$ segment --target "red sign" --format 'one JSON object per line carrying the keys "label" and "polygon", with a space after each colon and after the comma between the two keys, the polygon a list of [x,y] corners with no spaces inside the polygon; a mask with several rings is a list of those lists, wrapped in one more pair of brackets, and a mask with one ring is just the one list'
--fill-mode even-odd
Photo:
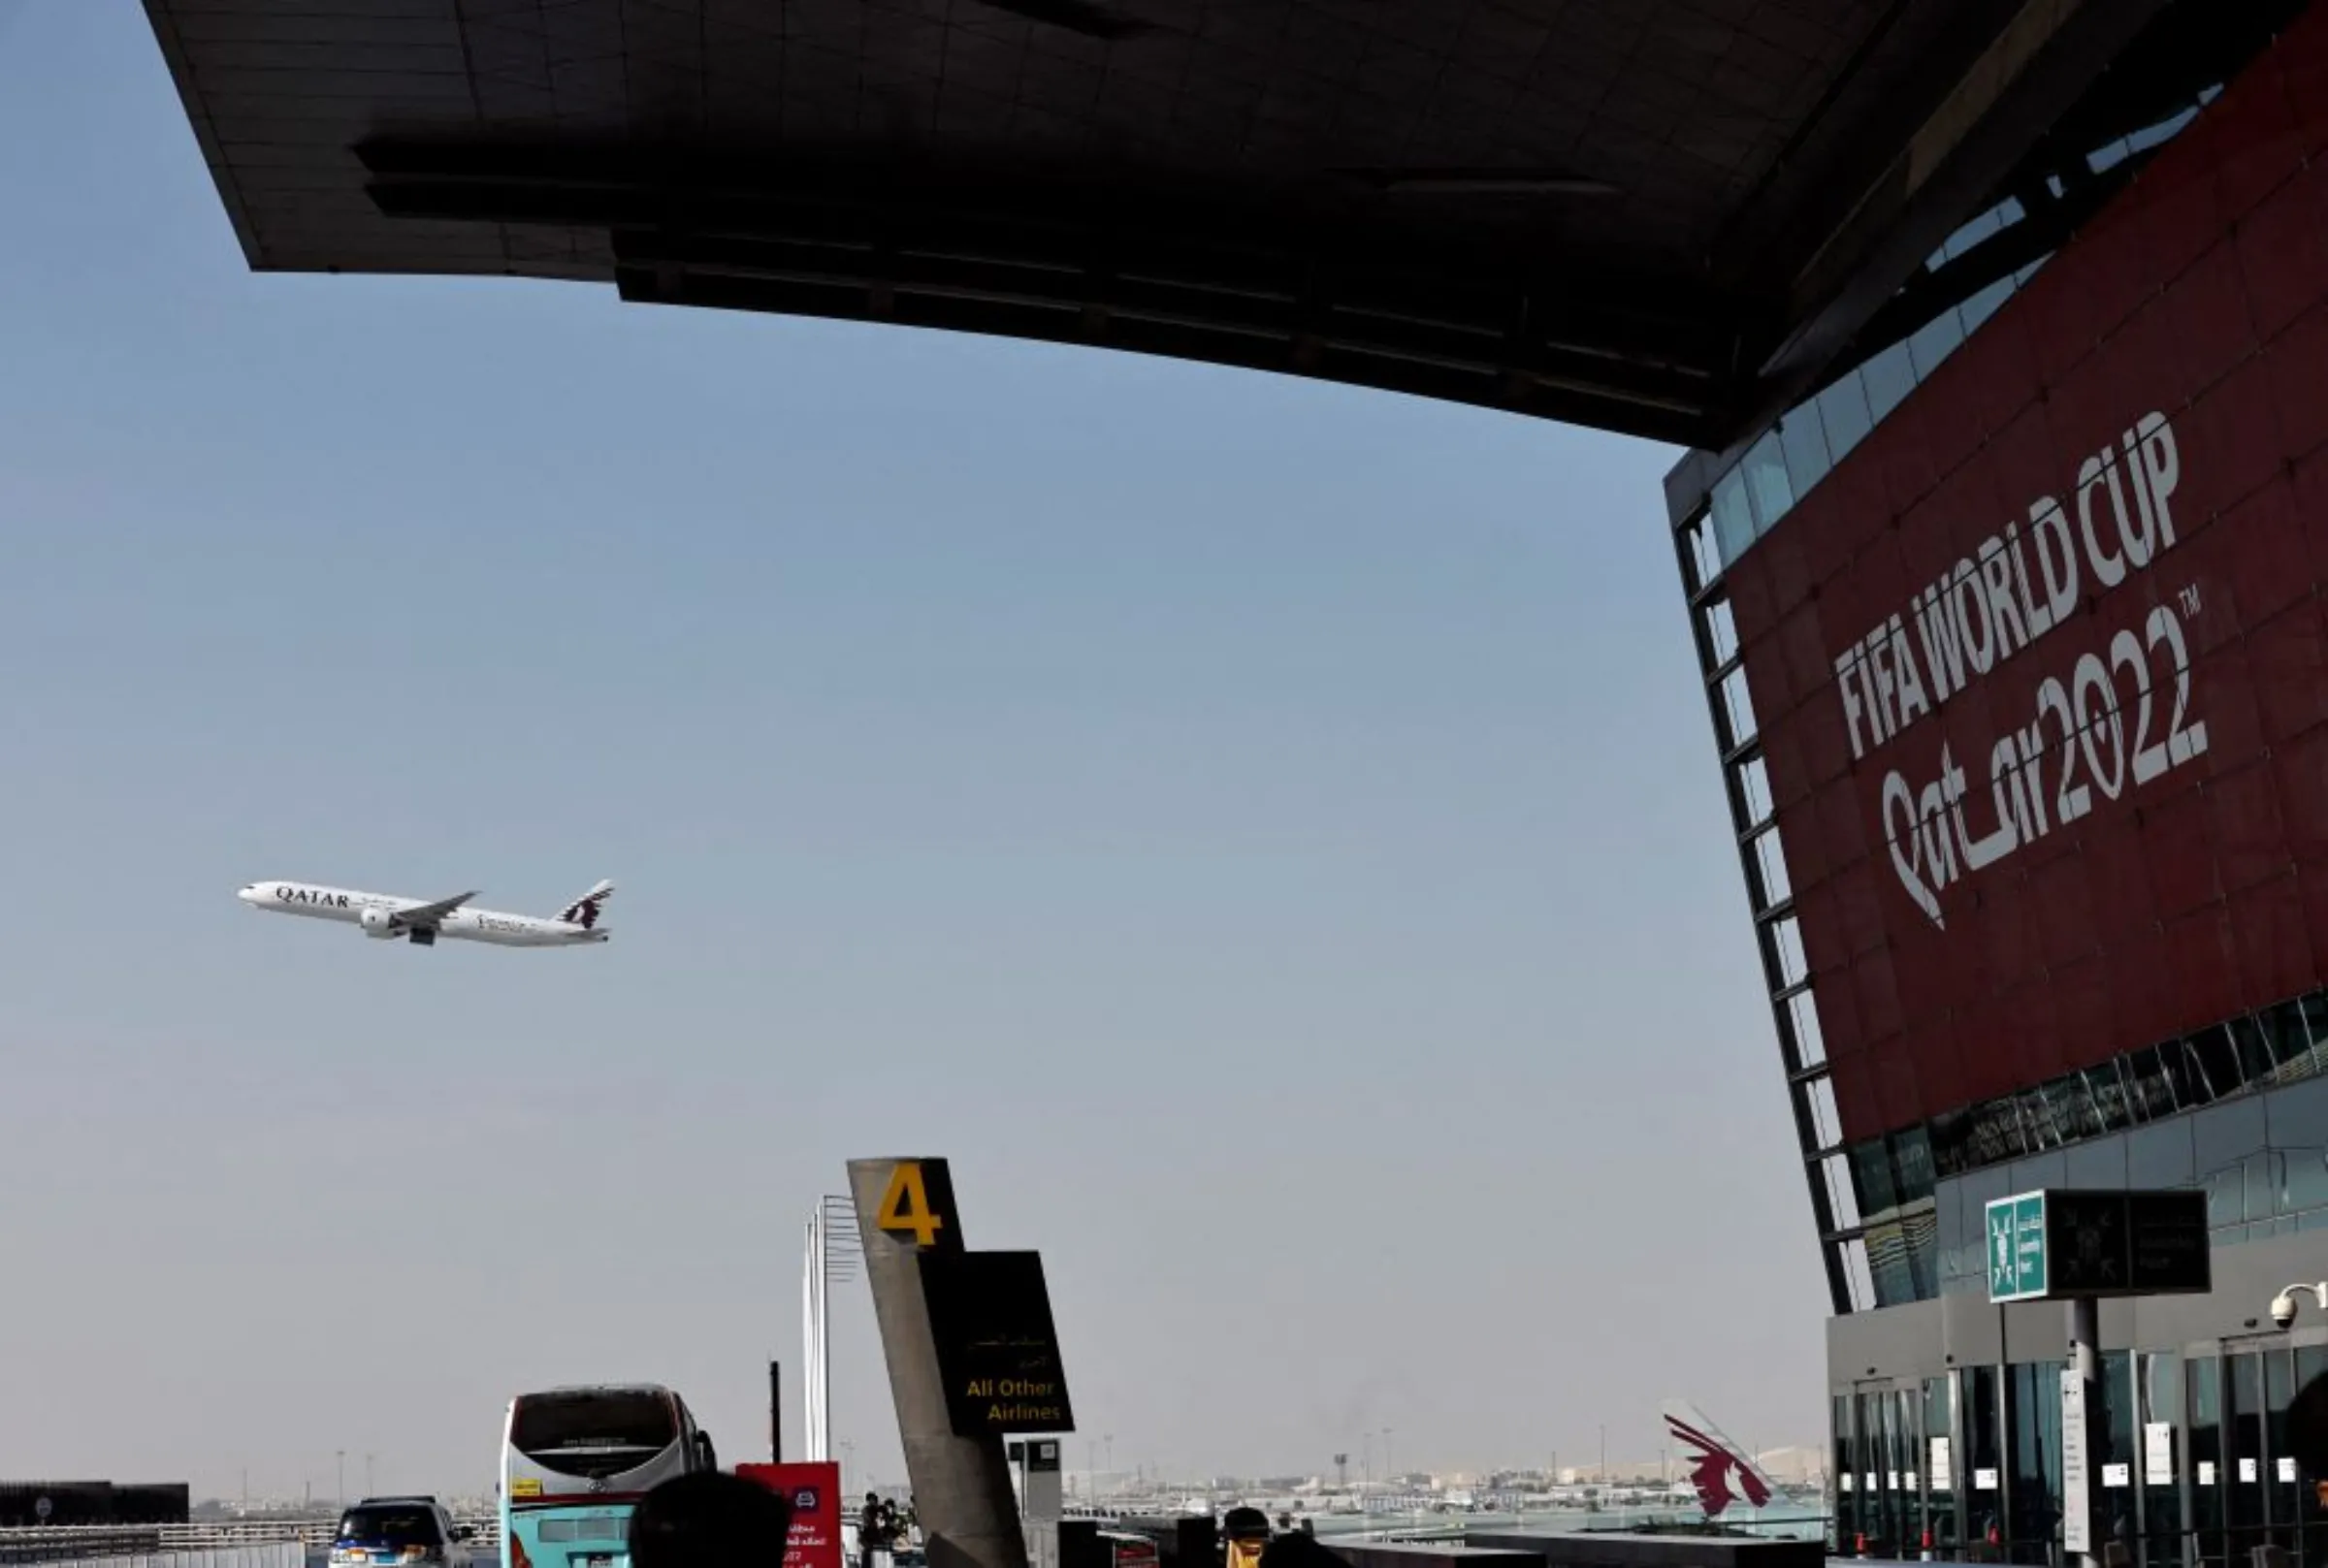
{"label": "red sign", "polygon": [[2280,1002],[2328,981],[2328,6],[2298,19],[2094,220],[1726,574],[1845,1136],[1853,1142]]}
{"label": "red sign", "polygon": [[842,1568],[842,1521],[839,1466],[831,1461],[736,1465],[736,1475],[759,1483],[785,1496],[792,1509],[783,1568]]}

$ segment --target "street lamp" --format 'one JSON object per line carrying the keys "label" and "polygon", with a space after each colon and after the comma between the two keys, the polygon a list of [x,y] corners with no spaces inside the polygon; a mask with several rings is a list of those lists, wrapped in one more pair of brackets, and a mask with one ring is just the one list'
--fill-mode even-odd
{"label": "street lamp", "polygon": [[2298,1305],[2295,1293],[2304,1293],[2311,1296],[2315,1305],[2324,1311],[2328,1311],[2328,1281],[2314,1284],[2297,1283],[2287,1286],[2273,1298],[2269,1310],[2275,1325],[2281,1329],[2289,1328],[2297,1315]]}

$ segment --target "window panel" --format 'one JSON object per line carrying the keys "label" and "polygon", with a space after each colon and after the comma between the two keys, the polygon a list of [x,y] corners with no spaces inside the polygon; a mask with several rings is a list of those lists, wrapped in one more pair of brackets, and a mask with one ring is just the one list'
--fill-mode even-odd
{"label": "window panel", "polygon": [[1936,1175],[1943,1180],[1960,1175],[1970,1168],[1970,1118],[1965,1112],[1957,1111],[1941,1114],[1927,1125]]}
{"label": "window panel", "polygon": [[1831,1080],[1822,1075],[1803,1086],[1818,1148],[1831,1147],[1841,1140],[1841,1132]]}
{"label": "window panel", "polygon": [[1855,1230],[1861,1224],[1862,1216],[1859,1203],[1848,1152],[1826,1156],[1820,1162],[1827,1189],[1834,1227],[1838,1230]]}
{"label": "window panel", "polygon": [[2224,1488],[2225,1473],[2220,1361],[2212,1356],[2193,1359],[2188,1365],[2190,1415],[2187,1471],[2191,1479],[2192,1526],[2199,1532],[2200,1555],[2219,1561],[2225,1554],[2221,1532],[2225,1520]]}
{"label": "window panel", "polygon": [[2066,1185],[2072,1188],[2122,1188],[2127,1186],[2128,1154],[2125,1136],[2121,1135],[2093,1140],[2065,1151]]}
{"label": "window panel", "polygon": [[2044,1188],[2067,1187],[2065,1155],[2059,1153],[2037,1155],[2015,1162],[2008,1168],[2008,1192],[2026,1192]]}
{"label": "window panel", "polygon": [[1766,763],[1762,756],[1756,755],[1739,764],[1737,771],[1740,791],[1744,799],[1749,827],[1770,819],[1774,810]]}
{"label": "window panel", "polygon": [[2167,1082],[2169,1098],[2177,1111],[2189,1111],[2209,1104],[2214,1097],[2207,1083],[2191,1042],[2182,1038],[2159,1044],[2156,1050]]}
{"label": "window panel", "polygon": [[1877,1137],[1856,1145],[1851,1149],[1852,1167],[1861,1212],[1869,1222],[1890,1217],[1896,1208],[1898,1201],[1887,1140]]}
{"label": "window panel", "polygon": [[1771,932],[1778,953],[1783,986],[1792,986],[1801,981],[1807,974],[1807,965],[1803,955],[1798,925],[1793,917],[1776,921]]}
{"label": "window panel", "polygon": [[1905,1203],[1925,1200],[1933,1194],[1935,1183],[1927,1135],[1920,1126],[1890,1136],[1894,1185],[1899,1201]]}
{"label": "window panel", "polygon": [[1779,436],[1793,496],[1797,501],[1822,480],[1833,465],[1818,404],[1814,399],[1787,414],[1780,427]]}
{"label": "window panel", "polygon": [[2044,1544],[2053,1540],[2060,1509],[2060,1360],[2018,1364],[2008,1368],[2011,1540],[2017,1544]]}
{"label": "window panel", "polygon": [[1926,1519],[1934,1548],[1944,1554],[1955,1549],[1957,1543],[1955,1515],[1956,1488],[1967,1485],[1969,1478],[1963,1477],[1952,1452],[1946,1488],[1939,1484],[1942,1478],[1931,1471],[1930,1456],[1935,1444],[1953,1446],[1954,1382],[1950,1376],[1924,1378],[1922,1399],[1923,1424],[1915,1460],[1917,1468],[1924,1474],[1928,1507]]}
{"label": "window panel", "polygon": [[1869,1225],[1864,1239],[1878,1304],[1884,1306],[1906,1304],[1919,1299],[1904,1229],[1897,1220]]}
{"label": "window panel", "polygon": [[1743,667],[1734,670],[1721,682],[1720,688],[1730,728],[1729,740],[1733,747],[1753,739],[1759,732]]}
{"label": "window panel", "polygon": [[[2142,1354],[2138,1367],[2138,1418],[2145,1427],[2153,1423],[2166,1423],[2173,1430],[2172,1441],[2176,1459],[2186,1459],[2188,1443],[2183,1419],[2180,1356],[2174,1353]],[[2150,1481],[2146,1468],[2137,1470],[2143,1481],[2143,1530],[2150,1536],[2169,1536],[2182,1529],[2181,1496],[2175,1474],[2168,1475],[2161,1484]],[[2138,1456],[2137,1465],[2145,1465],[2145,1457]]]}
{"label": "window panel", "polygon": [[2297,1005],[2305,1019],[2309,1037],[2315,1042],[2315,1055],[2319,1054],[2321,1046],[2328,1046],[2328,991],[2315,991],[2300,999]]}
{"label": "window panel", "polygon": [[1748,450],[1739,466],[1744,475],[1758,537],[1791,510],[1795,498],[1787,470],[1784,453],[1776,432],[1767,432]]}
{"label": "window panel", "polygon": [[2279,1159],[2269,1151],[2261,1151],[2248,1157],[2242,1165],[2245,1192],[2245,1219],[2250,1223],[2272,1224],[2280,1210]]}
{"label": "window panel", "polygon": [[2132,1121],[2145,1122],[2174,1114],[2179,1108],[2158,1046],[2147,1046],[2124,1054],[2121,1058]]}
{"label": "window panel", "polygon": [[1727,596],[1712,600],[1702,611],[1708,643],[1714,662],[1718,666],[1727,662],[1739,652],[1739,644],[1733,609]]}
{"label": "window panel", "polygon": [[1963,1368],[1959,1375],[1963,1406],[1961,1459],[1958,1484],[1967,1489],[1967,1533],[1975,1540],[1986,1541],[1993,1529],[2001,1539],[2006,1524],[2001,1513],[2002,1489],[1982,1489],[1978,1485],[1979,1474],[1986,1469],[2002,1477],[2006,1467],[2004,1445],[2006,1421],[2003,1369],[1992,1364]]}
{"label": "window panel", "polygon": [[2273,1151],[2280,1164],[2281,1199],[2282,1213],[2300,1214],[2328,1209],[2328,1147],[2311,1146],[2289,1148]]}
{"label": "window panel", "polygon": [[1714,542],[1710,517],[1702,515],[1682,529],[1682,537],[1693,576],[1691,584],[1692,595],[1719,580],[1722,574],[1724,561]]}
{"label": "window panel", "polygon": [[1928,378],[1947,358],[1962,345],[1965,336],[1963,324],[1956,309],[1953,306],[1945,310],[1910,336],[1908,343],[1917,382]]}
{"label": "window panel", "polygon": [[1904,340],[1893,344],[1870,358],[1861,368],[1871,419],[1877,424],[1889,417],[1914,389],[1918,378],[1909,357],[1908,344]]}
{"label": "window panel", "polygon": [[2314,1070],[2309,1024],[2299,1004],[2291,1001],[2267,1009],[2257,1015],[2257,1026],[2263,1037],[2267,1054],[2276,1069],[2275,1075],[2284,1082],[2311,1076]]}
{"label": "window panel", "polygon": [[2268,1144],[2265,1100],[2261,1097],[2247,1097],[2210,1107],[2192,1117],[2195,1167],[2200,1175],[2239,1168],[2248,1156],[2262,1151]]}
{"label": "window panel", "polygon": [[1866,384],[1857,369],[1831,384],[1818,396],[1817,402],[1831,458],[1838,464],[1871,431],[1876,420],[1870,409]]}
{"label": "window panel", "polygon": [[1875,1304],[1875,1295],[1866,1247],[1862,1241],[1855,1237],[1841,1243],[1848,1295],[1854,1311],[1870,1310]]}
{"label": "window panel", "polygon": [[2225,1028],[2231,1039],[2241,1084],[2252,1084],[2270,1080],[2277,1067],[2260,1023],[2252,1015],[2244,1015],[2227,1021]]}
{"label": "window panel", "polygon": [[2004,304],[2017,291],[2017,285],[2009,274],[1978,290],[1965,301],[1960,308],[1962,327],[1967,336],[1977,333]]}
{"label": "window panel", "polygon": [[2328,1143],[2328,1078],[2314,1078],[2280,1088],[2259,1099],[2266,1115],[2267,1145],[2277,1148],[2306,1147]]}
{"label": "window panel", "polygon": [[1796,1044],[1798,1065],[1805,1068],[1825,1063],[1827,1059],[1815,1000],[1815,990],[1792,996],[1787,1004]]}
{"label": "window panel", "polygon": [[2113,1059],[2096,1068],[2086,1070],[2081,1073],[2104,1133],[2119,1132],[2145,1118],[2138,1113],[2123,1057]]}
{"label": "window panel", "polygon": [[2190,1117],[2179,1117],[2132,1130],[2125,1136],[2128,1157],[2127,1185],[2137,1189],[2188,1187],[2195,1179],[2194,1150]]}
{"label": "window panel", "polygon": [[1724,566],[1736,560],[1753,542],[1757,535],[1743,473],[1734,467],[1712,487],[1711,517],[1719,560]]}
{"label": "window panel", "polygon": [[1778,829],[1774,826],[1759,835],[1753,842],[1765,901],[1763,908],[1774,907],[1792,898],[1792,887]]}
{"label": "window panel", "polygon": [[1984,1280],[1985,1216],[1975,1216],[1973,1223],[1967,1227],[1960,1185],[1954,1182],[1941,1182],[1935,1191],[1934,1200],[1938,1274],[1942,1290],[1949,1291],[1957,1281]]}

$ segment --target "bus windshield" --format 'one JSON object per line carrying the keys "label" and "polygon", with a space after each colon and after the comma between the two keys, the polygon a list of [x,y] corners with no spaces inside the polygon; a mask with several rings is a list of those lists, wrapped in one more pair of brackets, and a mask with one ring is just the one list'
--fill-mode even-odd
{"label": "bus windshield", "polygon": [[510,1430],[509,1445],[532,1462],[552,1473],[588,1479],[601,1479],[628,1472],[653,1460],[680,1438],[680,1427],[670,1398],[657,1390],[590,1390],[531,1394],[518,1401]]}

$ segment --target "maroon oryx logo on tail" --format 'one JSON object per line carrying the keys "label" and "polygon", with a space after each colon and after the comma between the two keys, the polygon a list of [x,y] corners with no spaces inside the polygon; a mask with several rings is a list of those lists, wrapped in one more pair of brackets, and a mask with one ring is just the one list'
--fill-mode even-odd
{"label": "maroon oryx logo on tail", "polygon": [[1720,1517],[1734,1500],[1759,1510],[1768,1502],[1772,1491],[1766,1478],[1700,1415],[1686,1403],[1668,1403],[1664,1417],[1671,1437],[1687,1451],[1692,1482],[1708,1518]]}
{"label": "maroon oryx logo on tail", "polygon": [[587,930],[595,929],[604,903],[613,894],[614,884],[611,880],[601,880],[587,893],[562,911],[558,918],[565,923],[578,925]]}

